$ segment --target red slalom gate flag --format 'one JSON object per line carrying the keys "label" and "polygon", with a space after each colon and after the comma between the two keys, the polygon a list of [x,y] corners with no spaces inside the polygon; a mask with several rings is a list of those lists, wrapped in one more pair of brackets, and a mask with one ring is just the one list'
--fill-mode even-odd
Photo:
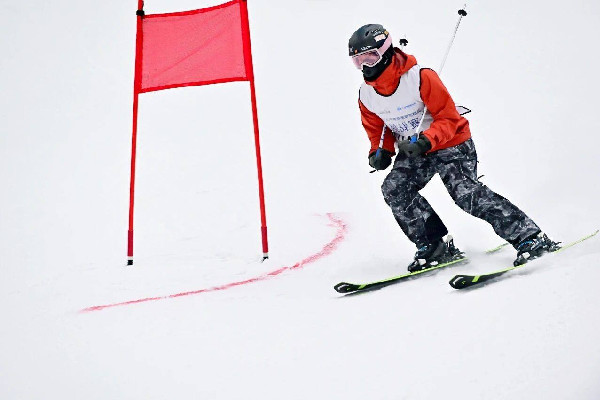
{"label": "red slalom gate flag", "polygon": [[141,82],[140,92],[146,92],[182,86],[200,85],[245,80],[249,79],[244,48],[246,29],[243,23],[241,2],[236,0],[218,6],[185,12],[148,15],[142,18],[143,40]]}
{"label": "red slalom gate flag", "polygon": [[257,110],[247,5],[247,0],[235,0],[212,7],[190,11],[160,14],[144,14],[144,0],[138,0],[134,89],[129,221],[128,242],[128,265],[133,265],[133,220],[138,108],[138,94],[149,92],[186,86],[196,86],[237,81],[249,81],[257,161],[263,259],[268,258],[267,230]]}

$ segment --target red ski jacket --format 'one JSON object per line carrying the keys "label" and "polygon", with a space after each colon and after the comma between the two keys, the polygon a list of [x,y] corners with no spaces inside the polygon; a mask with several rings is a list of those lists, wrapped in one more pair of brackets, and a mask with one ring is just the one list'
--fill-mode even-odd
{"label": "red ski jacket", "polygon": [[[429,128],[423,132],[432,144],[430,152],[458,145],[471,137],[468,121],[458,113],[453,100],[437,74],[432,70],[423,68],[420,72],[420,97],[433,117],[433,121]],[[394,93],[397,89],[403,74],[417,64],[416,58],[396,49],[396,54],[390,65],[374,82],[365,82],[374,88],[379,95],[388,96]],[[377,115],[366,108],[359,99],[359,105],[362,123],[371,143],[370,154],[378,149],[384,124],[383,120]],[[394,144],[395,140],[391,131],[386,127],[383,148],[395,154]]]}

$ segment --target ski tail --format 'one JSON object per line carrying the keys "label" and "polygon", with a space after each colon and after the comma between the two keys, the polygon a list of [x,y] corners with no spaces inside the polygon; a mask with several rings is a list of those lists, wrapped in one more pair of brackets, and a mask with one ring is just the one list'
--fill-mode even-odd
{"label": "ski tail", "polygon": [[490,254],[495,253],[503,249],[510,244],[507,242],[504,243],[494,248],[487,250],[486,251],[487,254]]}

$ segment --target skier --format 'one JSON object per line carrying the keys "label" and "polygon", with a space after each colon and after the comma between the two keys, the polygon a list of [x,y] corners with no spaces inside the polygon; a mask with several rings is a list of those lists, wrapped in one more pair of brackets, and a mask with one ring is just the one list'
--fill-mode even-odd
{"label": "skier", "polygon": [[[520,265],[547,252],[558,249],[558,243],[554,242],[523,212],[509,201],[482,184],[477,177],[477,157],[468,122],[458,111],[450,95],[438,76],[433,70],[419,66],[415,57],[393,47],[390,34],[380,24],[367,24],[355,31],[349,41],[349,55],[357,68],[362,71],[364,81],[359,92],[359,105],[362,122],[371,143],[368,159],[371,167],[377,170],[385,170],[392,162],[396,143],[398,152],[393,166],[382,185],[383,196],[401,229],[418,248],[413,261],[407,268],[411,273],[445,262],[462,257],[462,253],[455,247],[446,227],[427,201],[419,192],[437,172],[454,202],[465,211],[490,223],[497,234],[511,244],[518,251],[514,265]],[[420,132],[415,132],[425,110],[426,112]]]}

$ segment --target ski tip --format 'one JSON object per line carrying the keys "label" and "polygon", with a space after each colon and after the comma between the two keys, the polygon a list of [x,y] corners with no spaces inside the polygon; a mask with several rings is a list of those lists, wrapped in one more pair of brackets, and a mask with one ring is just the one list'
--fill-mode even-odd
{"label": "ski tip", "polygon": [[473,283],[474,283],[476,277],[467,275],[455,275],[449,282],[450,286],[454,288],[455,289],[461,289],[466,287]]}
{"label": "ski tip", "polygon": [[339,293],[340,293],[344,294],[353,292],[359,289],[359,285],[354,284],[345,282],[341,282],[334,286],[334,289]]}

